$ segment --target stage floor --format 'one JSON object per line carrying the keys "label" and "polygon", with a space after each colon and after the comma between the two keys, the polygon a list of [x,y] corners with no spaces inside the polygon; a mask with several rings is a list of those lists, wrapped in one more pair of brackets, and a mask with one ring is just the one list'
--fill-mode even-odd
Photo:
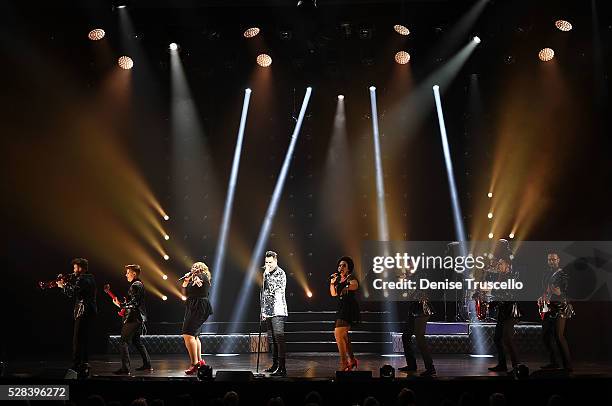
{"label": "stage floor", "polygon": [[[187,355],[152,355],[153,372],[132,372],[131,376],[117,376],[112,373],[121,366],[119,357],[106,355],[91,357],[92,379],[135,379],[139,380],[176,379],[197,379],[194,377],[185,375],[183,370],[188,367]],[[471,356],[467,354],[434,354],[434,361],[438,378],[445,379],[487,377],[506,377],[506,374],[492,373],[486,369],[498,361],[493,357],[484,358]],[[287,360],[288,378],[299,379],[329,379],[334,377],[338,366],[338,358],[336,353],[290,353]],[[221,354],[219,355],[205,355],[204,359],[213,369],[213,374],[227,370],[247,370],[256,373],[257,354]],[[371,370],[374,377],[378,377],[380,367],[385,364],[393,365],[396,369],[405,365],[404,357],[397,354],[390,355],[370,354],[356,354],[359,361],[359,370]],[[65,361],[57,360],[39,362],[24,361],[10,363],[10,375],[16,377],[29,377],[46,368],[59,368],[68,366]],[[612,365],[593,362],[579,362],[574,365],[573,377],[612,377]],[[531,372],[538,370],[545,360],[532,358],[522,360],[529,368]],[[269,354],[261,354],[259,372],[267,368],[271,362]],[[396,377],[417,377],[423,369],[422,362],[418,359],[419,371],[409,374],[396,371]],[[142,364],[137,355],[131,358],[133,370]]]}

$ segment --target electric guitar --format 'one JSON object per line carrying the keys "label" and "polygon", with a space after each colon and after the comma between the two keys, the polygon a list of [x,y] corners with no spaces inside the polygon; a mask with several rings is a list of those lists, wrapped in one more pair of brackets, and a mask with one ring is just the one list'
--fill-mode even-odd
{"label": "electric guitar", "polygon": [[[110,284],[105,284],[104,287],[104,292],[108,294],[111,298],[113,301],[117,298],[118,300],[118,298],[110,289]],[[124,317],[126,312],[126,309],[124,308],[120,308],[122,309],[118,312],[117,313],[119,317]]]}

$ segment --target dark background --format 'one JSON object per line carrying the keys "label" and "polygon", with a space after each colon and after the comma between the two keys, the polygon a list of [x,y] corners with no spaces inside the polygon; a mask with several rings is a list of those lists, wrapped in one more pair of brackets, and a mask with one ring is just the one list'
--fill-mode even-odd
{"label": "dark background", "polygon": [[[136,1],[128,5],[135,31],[123,37],[111,3],[87,1],[40,5],[18,2],[3,3],[2,48],[2,188],[5,230],[2,243],[3,287],[3,357],[68,352],[71,339],[71,302],[56,291],[37,291],[36,282],[69,270],[69,261],[76,256],[88,257],[100,289],[108,281],[120,291],[125,287],[121,265],[139,261],[139,257],[115,257],[116,268],[102,261],[107,242],[95,219],[98,207],[83,218],[78,208],[91,200],[114,213],[111,201],[127,196],[120,187],[106,199],[98,199],[98,184],[112,192],[119,178],[98,169],[106,158],[102,149],[94,160],[70,147],[73,136],[87,143],[88,127],[70,128],[106,84],[119,56],[136,47],[143,52],[131,74],[131,100],[114,100],[116,109],[129,104],[131,109],[114,116],[113,137],[172,219],[163,226],[191,257],[212,266],[245,86],[253,88],[220,296],[215,319],[229,320],[291,135],[306,85],[314,90],[267,247],[280,252],[279,264],[289,272],[288,303],[290,310],[334,309],[325,284],[340,255],[360,256],[359,251],[347,252],[347,241],[377,239],[374,160],[372,153],[369,85],[376,85],[391,239],[454,240],[452,214],[433,95],[411,100],[425,111],[420,122],[406,126],[397,110],[409,94],[476,34],[483,40],[443,93],[444,112],[466,229],[471,230],[495,163],[500,122],[508,109],[508,95],[520,98],[524,110],[532,113],[522,134],[502,152],[512,159],[529,139],[547,139],[537,146],[536,159],[555,163],[549,174],[551,186],[540,197],[550,203],[536,218],[525,240],[611,240],[612,217],[609,212],[610,152],[609,76],[612,20],[607,1],[490,1],[474,25],[457,38],[449,37],[455,23],[476,2],[460,1],[368,2],[320,1],[317,11],[299,11],[291,0],[270,2],[180,1]],[[186,167],[208,169],[187,178],[177,176],[170,121],[171,109],[170,66],[167,45],[176,41],[207,146],[202,154],[186,155]],[[610,357],[609,303],[576,303],[577,315],[567,330],[578,358]],[[349,191],[334,198],[323,185],[330,175],[325,166],[338,94],[345,94],[348,149],[338,160],[352,174],[338,190]],[[542,93],[542,70],[536,53],[544,46],[552,46],[567,91]],[[181,322],[183,308],[180,300],[170,294],[166,303],[151,293],[147,304],[153,322]],[[119,330],[111,302],[99,292],[98,350],[103,351],[106,334]],[[399,81],[393,54],[400,49],[410,50],[412,85]],[[255,55],[264,50],[274,58],[268,85],[258,82]],[[168,284],[188,269],[174,255],[168,263],[146,248],[169,276]],[[105,58],[85,36],[92,27],[104,27],[109,54]],[[566,36],[553,28],[556,18],[570,19],[575,29]],[[251,23],[263,29],[256,41],[248,42],[240,34]],[[315,297],[307,299],[294,273],[302,271]],[[401,18],[413,33],[402,39],[391,28]],[[519,177],[511,170],[502,172],[502,180],[530,181],[529,174]],[[335,227],[334,216],[350,216],[351,229]],[[478,79],[480,110],[474,107],[473,81]],[[256,319],[257,307],[253,294],[247,319]],[[353,29],[348,38],[339,26],[348,22]],[[371,30],[370,39],[359,39],[360,28]],[[291,40],[281,40],[279,32],[291,30]],[[96,115],[89,126],[108,124]],[[535,304],[527,319],[536,321]],[[150,282],[163,291],[163,281]],[[378,309],[378,304],[367,303],[364,308]],[[235,244],[246,247],[246,257]]]}

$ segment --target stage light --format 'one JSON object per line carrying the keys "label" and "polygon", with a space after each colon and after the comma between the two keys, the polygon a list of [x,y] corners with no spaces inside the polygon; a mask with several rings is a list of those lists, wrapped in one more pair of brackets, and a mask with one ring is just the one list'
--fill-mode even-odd
{"label": "stage light", "polygon": [[168,297],[167,299],[167,296],[163,295],[165,296],[162,296],[162,300],[165,301],[167,301]]}
{"label": "stage light", "polygon": [[[441,98],[439,89],[439,85],[434,85],[433,89],[439,125],[444,159],[448,181],[455,229],[456,241],[466,241],[466,234],[464,229],[462,212],[461,211],[459,195],[455,181],[454,172],[446,128],[443,114]],[[467,255],[467,253],[462,252],[461,255]]]}
{"label": "stage light", "polygon": [[169,44],[169,49],[172,51],[176,51],[178,48],[178,44],[177,44],[173,42]]}
{"label": "stage light", "polygon": [[515,235],[514,233],[510,233],[509,236],[510,239],[512,239],[516,236]]}
{"label": "stage light", "polygon": [[312,91],[312,87],[307,87],[306,91],[288,148],[269,203],[257,240],[255,247],[253,250],[246,277],[244,278],[242,286],[237,298],[238,303],[234,307],[232,318],[231,332],[235,332],[235,330],[244,317],[245,309],[249,300],[249,294],[251,285],[260,269],[260,265],[269,236],[275,215],[277,211],[294,153],[295,149]]}
{"label": "stage light", "polygon": [[171,218],[167,215],[164,215],[163,217],[165,221],[167,221]]}
{"label": "stage light", "polygon": [[492,232],[488,234],[488,238],[491,239],[492,239],[494,235]]}
{"label": "stage light", "polygon": [[168,277],[165,273],[163,276],[162,274],[162,279],[165,280],[169,279],[168,278]]}
{"label": "stage light", "polygon": [[487,195],[488,198],[492,198],[493,197],[493,193],[491,192],[490,191]]}
{"label": "stage light", "polygon": [[375,91],[376,89],[376,87],[374,86],[370,86],[369,89],[371,91]]}
{"label": "stage light", "polygon": [[105,31],[102,29],[97,28],[92,30],[88,33],[88,38],[93,41],[97,41],[102,39],[105,35]]}
{"label": "stage light", "polygon": [[339,101],[343,101],[344,99],[344,95],[341,94],[337,96]]}
{"label": "stage light", "polygon": [[227,243],[231,222],[231,216],[234,200],[240,163],[240,158],[243,148],[243,142],[251,94],[251,89],[247,88],[244,95],[242,111],[234,154],[225,203],[217,245],[214,261],[214,269],[216,273],[215,280],[215,285],[210,294],[210,300],[213,307],[216,306],[216,302],[220,289],[222,278],[224,274],[223,270],[223,266],[226,253]]}
{"label": "stage light", "polygon": [[488,213],[488,218],[491,219],[493,218],[493,213],[491,212]]}
{"label": "stage light", "polygon": [[165,253],[163,257],[164,259],[164,260],[168,261],[169,260],[169,256],[166,254]]}
{"label": "stage light", "polygon": [[261,54],[257,56],[256,61],[259,66],[264,67],[269,67],[272,63],[272,59],[269,55],[265,54]]}
{"label": "stage light", "polygon": [[118,9],[123,9],[127,7],[127,5],[125,4],[121,4],[115,7]]}
{"label": "stage light", "polygon": [[118,66],[123,69],[127,70],[132,69],[133,65],[134,65],[133,61],[130,57],[126,56],[121,56],[118,60]]}
{"label": "stage light", "polygon": [[400,51],[395,54],[395,62],[399,64],[407,64],[410,60],[410,55],[408,52],[404,51]]}
{"label": "stage light", "polygon": [[186,296],[182,295],[181,298],[182,301],[186,301],[187,297],[186,299]]}
{"label": "stage light", "polygon": [[253,27],[246,29],[243,34],[244,37],[247,38],[252,38],[256,36],[260,33],[260,29],[257,27]]}
{"label": "stage light", "polygon": [[556,28],[557,28],[562,31],[566,32],[572,30],[572,28],[573,28],[571,23],[565,20],[557,20],[555,23]]}
{"label": "stage light", "polygon": [[554,51],[550,48],[543,48],[538,54],[539,59],[542,61],[546,62],[552,60],[554,57]]}
{"label": "stage light", "polygon": [[394,379],[395,377],[395,368],[392,366],[388,364],[384,365],[380,368],[379,373],[380,378],[387,379]]}
{"label": "stage light", "polygon": [[166,234],[165,236],[164,234],[164,238],[166,241],[170,239],[169,235]]}
{"label": "stage light", "polygon": [[397,24],[395,25],[394,26],[394,30],[399,34],[405,36],[409,35],[410,33],[409,29],[403,25]]}
{"label": "stage light", "polygon": [[313,295],[311,291],[307,291],[307,293],[306,293],[308,298],[312,298]]}
{"label": "stage light", "polygon": [[475,36],[474,35],[473,40],[476,44],[480,44],[481,43],[481,39],[477,36]]}

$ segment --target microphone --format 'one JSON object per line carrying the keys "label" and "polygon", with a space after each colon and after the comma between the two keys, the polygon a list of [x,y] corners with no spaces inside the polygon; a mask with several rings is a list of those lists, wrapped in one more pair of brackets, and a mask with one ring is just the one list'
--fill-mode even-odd
{"label": "microphone", "polygon": [[337,276],[335,275],[339,275],[339,272],[336,272],[332,273],[329,277],[330,280],[334,278],[335,277]]}
{"label": "microphone", "polygon": [[186,278],[191,275],[191,272],[190,272],[186,274],[185,275],[178,279],[178,281],[180,281]]}

